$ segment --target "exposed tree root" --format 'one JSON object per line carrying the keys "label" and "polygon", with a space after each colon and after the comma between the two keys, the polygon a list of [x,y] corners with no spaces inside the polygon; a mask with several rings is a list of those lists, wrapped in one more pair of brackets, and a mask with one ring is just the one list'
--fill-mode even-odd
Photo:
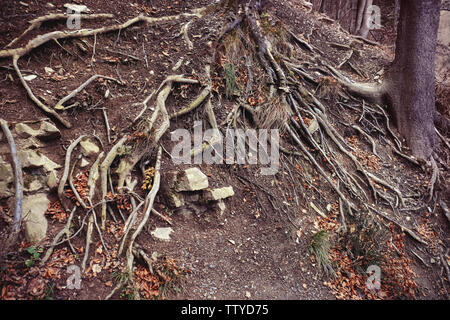
{"label": "exposed tree root", "polygon": [[55,104],[54,109],[58,109],[59,110],[64,109],[64,108],[63,104],[66,102],[71,99],[80,92],[88,85],[93,81],[99,78],[103,78],[105,79],[114,81],[120,84],[122,83],[115,79],[110,77],[97,74],[92,76],[77,88],[74,90],[69,94],[61,99]]}
{"label": "exposed tree root", "polygon": [[[211,127],[217,131],[232,126],[245,129],[253,125],[259,128],[277,128],[282,131],[284,140],[290,147],[279,147],[282,152],[291,156],[289,160],[297,161],[299,157],[306,159],[334,191],[338,197],[340,218],[343,232],[347,231],[346,215],[353,215],[355,211],[374,212],[395,223],[418,241],[425,242],[412,231],[404,227],[368,204],[382,198],[392,207],[405,206],[403,195],[400,188],[369,171],[356,156],[356,151],[336,129],[329,117],[330,113],[323,90],[327,91],[322,75],[341,85],[334,87],[337,97],[363,97],[362,112],[359,121],[362,126],[345,124],[351,132],[359,132],[371,144],[373,154],[382,160],[376,149],[376,142],[369,132],[389,136],[395,141],[391,148],[401,156],[410,157],[403,154],[401,142],[390,129],[388,116],[382,107],[385,97],[384,86],[355,84],[326,62],[315,63],[316,56],[307,58],[321,51],[289,30],[281,41],[286,52],[281,52],[274,39],[262,26],[257,1],[248,1],[246,5],[236,2],[241,9],[229,15],[230,21],[218,34],[219,42],[225,40],[235,30],[242,47],[250,52],[245,59],[240,59],[240,67],[247,72],[247,82],[241,96],[231,94],[228,100],[234,100],[234,105],[222,123],[218,124],[213,106],[216,91],[221,102],[221,94],[212,87],[210,66],[214,66],[216,51],[206,65],[205,72],[208,78],[202,85],[200,92],[187,106],[169,114],[166,107],[167,99],[176,83],[199,85],[199,81],[180,75],[170,75],[141,102],[142,108],[133,121],[135,131],[120,137],[103,159],[104,152],[100,153],[90,170],[88,180],[89,193],[88,201],[83,201],[71,181],[75,164],[70,168],[71,154],[84,135],[73,141],[67,150],[64,170],[58,188],[58,195],[64,207],[63,197],[64,187],[68,179],[77,200],[86,213],[78,231],[70,235],[70,227],[76,208],[72,210],[67,224],[58,234],[47,251],[44,262],[49,258],[55,246],[77,236],[87,220],[87,233],[82,267],[84,271],[88,262],[93,230],[95,225],[106,252],[107,247],[103,240],[102,231],[106,229],[108,206],[108,187],[113,194],[129,195],[133,209],[127,221],[119,210],[125,223],[123,237],[118,250],[119,256],[126,258],[126,274],[106,298],[111,298],[114,293],[126,284],[134,285],[133,268],[135,256],[142,256],[151,269],[151,263],[135,242],[152,213],[171,225],[171,221],[154,209],[153,205],[160,186],[162,154],[161,138],[166,134],[172,121],[204,106],[204,112]],[[56,31],[36,37],[20,48],[0,50],[0,58],[12,57],[14,68],[29,96],[44,112],[54,117],[67,127],[71,124],[54,110],[45,105],[35,96],[23,77],[17,63],[18,59],[51,40],[96,36],[110,31],[119,31],[139,23],[153,24],[189,18],[201,18],[212,11],[216,12],[220,6],[231,1],[223,1],[218,4],[175,16],[152,18],[141,15],[122,23],[95,29],[84,29],[73,31]],[[140,161],[142,172],[150,159],[156,159],[152,187],[144,200],[133,191],[137,181],[133,182],[132,171]],[[238,175],[239,179],[251,184],[254,189],[263,191],[275,211],[284,214],[295,225],[289,214],[290,209],[261,185]],[[123,81],[99,75],[94,75],[54,105],[56,109],[63,109],[63,105],[75,96],[94,80],[101,77],[123,84]],[[301,174],[300,183],[304,175],[291,162],[291,169],[283,162],[293,183],[293,193],[298,206],[303,183],[296,184],[295,169]],[[195,39],[188,38],[193,19],[183,23],[178,37],[182,35],[188,49],[193,50]],[[263,89],[264,103],[251,104],[249,99],[256,82]],[[198,150],[191,150],[191,156],[213,147],[220,137],[214,136]],[[381,127],[377,121],[369,128],[365,121],[369,115],[386,118],[386,122]],[[298,47],[306,53],[306,58],[293,57]],[[304,177],[315,193],[320,192],[311,179]],[[30,28],[37,28],[47,18],[43,17],[40,21],[32,22]],[[350,45],[351,52],[339,66],[348,63],[354,51]],[[360,100],[355,100],[359,105],[347,106],[361,113]],[[101,205],[99,226],[94,208]],[[432,194],[437,175],[433,173],[430,189]],[[111,166],[116,158],[121,158],[115,172]],[[171,70],[176,71],[182,66],[183,58]],[[378,190],[375,185],[386,187],[385,192]],[[258,204],[266,211],[258,196]],[[370,189],[374,199],[365,192]],[[93,206],[94,197],[100,201]],[[117,221],[114,214],[110,208],[113,220]],[[299,150],[289,150],[292,146]]]}
{"label": "exposed tree root", "polygon": [[50,257],[55,247],[63,236],[67,236],[66,237],[68,241],[70,238],[70,229],[73,218],[75,213],[77,209],[77,206],[74,206],[67,220],[65,227],[57,234],[53,240],[51,245],[47,250],[44,256],[41,260],[40,264],[41,266],[45,264],[46,262]]}
{"label": "exposed tree root", "polygon": [[66,183],[68,176],[69,176],[70,164],[71,155],[74,149],[82,139],[86,137],[86,135],[81,135],[81,136],[71,143],[66,152],[65,161],[65,165],[62,177],[61,178],[58,187],[57,193],[60,201],[64,208],[67,210],[67,208],[65,205],[65,201],[63,201],[63,197],[64,187]]}
{"label": "exposed tree root", "polygon": [[[13,40],[4,47],[8,48],[21,39],[29,32],[40,27],[42,23],[50,21],[66,20],[70,17],[64,13],[51,13],[44,16],[39,17],[29,21],[30,26],[18,37]],[[109,19],[115,16],[112,14],[79,14],[80,19],[86,20],[105,19]]]}

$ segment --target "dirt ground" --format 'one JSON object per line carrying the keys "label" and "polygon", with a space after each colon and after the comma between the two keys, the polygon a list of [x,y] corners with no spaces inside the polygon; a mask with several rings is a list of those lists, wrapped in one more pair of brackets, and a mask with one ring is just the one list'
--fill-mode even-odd
{"label": "dirt ground", "polygon": [[[327,183],[305,164],[304,171],[315,179],[315,185],[301,185],[301,176],[282,167],[275,176],[260,176],[258,166],[204,165],[197,166],[208,176],[212,187],[233,186],[235,195],[225,201],[226,210],[223,216],[186,214],[170,210],[163,195],[157,195],[155,209],[172,219],[171,241],[156,240],[150,233],[157,227],[168,227],[167,223],[153,215],[136,241],[150,256],[155,253],[174,260],[184,275],[171,289],[158,294],[158,299],[307,299],[366,298],[362,290],[346,293],[341,284],[336,284],[321,272],[310,250],[313,234],[326,227],[333,231],[338,228],[338,200]],[[194,50],[188,51],[180,33],[180,24],[171,22],[142,27],[138,26],[97,36],[80,39],[68,39],[47,43],[21,59],[19,65],[24,75],[35,74],[39,76],[30,83],[37,96],[52,105],[95,73],[121,79],[123,85],[108,81],[96,81],[77,96],[80,106],[64,112],[73,125],[69,130],[59,125],[62,134],[59,143],[47,146],[43,152],[56,163],[63,164],[67,146],[81,134],[95,134],[103,143],[103,150],[108,151],[117,140],[132,127],[133,120],[142,108],[138,103],[159,86],[182,56],[189,63],[182,66],[179,72],[201,80],[205,58],[213,55],[209,41],[214,41],[214,34],[227,23],[224,17],[218,16],[213,19],[195,20],[189,34],[194,41]],[[420,200],[421,207],[393,210],[386,206],[382,208],[386,215],[419,234],[429,243],[425,246],[407,235],[398,239],[404,246],[401,256],[409,275],[415,274],[415,297],[419,299],[448,299],[448,280],[443,263],[448,263],[448,254],[441,249],[449,246],[449,224],[439,206],[425,200],[430,173],[394,154],[386,141],[376,140],[380,161],[371,154],[371,146],[360,136],[354,142],[366,164],[380,176],[389,178],[413,204]],[[53,275],[49,273],[50,268],[27,267],[17,262],[11,262],[12,275],[2,278],[2,298],[35,299],[29,289],[32,279],[42,279],[46,286],[53,282],[51,294],[44,295],[53,299],[104,299],[113,288],[121,262],[107,258],[99,238],[95,235],[88,269],[83,276],[80,290],[65,290],[66,268],[73,261],[76,265],[80,261],[62,244],[54,254]],[[265,10],[275,19],[281,20],[294,32],[322,51],[328,60],[339,64],[344,51],[331,43],[349,45],[353,42],[349,34],[338,29],[336,23],[325,20],[318,13],[309,13],[301,1],[274,1]],[[116,20],[122,22],[143,13],[153,17],[179,14],[215,2],[210,0],[180,1],[149,0],[121,1],[78,0],[73,2],[86,5],[93,13],[114,13]],[[46,118],[28,97],[14,72],[10,59],[0,59],[0,117],[12,123]],[[49,8],[47,0],[7,1],[2,2],[0,13],[0,49],[21,34],[28,26],[27,21],[51,12],[65,12],[62,0],[50,1],[54,5]],[[363,72],[358,75],[348,64],[341,69],[354,81],[372,81],[392,60],[392,42],[380,47],[358,42],[359,55],[355,55],[351,63]],[[358,112],[330,103],[329,116],[333,125],[347,140],[355,136],[344,123],[353,123],[362,115]],[[199,86],[176,86],[167,102],[169,113],[181,108],[200,92]],[[118,246],[123,223],[108,220],[105,240],[112,253]],[[28,34],[14,46],[20,46],[39,34],[66,28],[64,21],[47,23]],[[194,121],[204,116],[202,111],[196,111],[171,122],[170,132],[178,128],[191,128]],[[213,102],[218,122],[223,121],[234,104],[227,99],[219,99],[216,94]],[[39,246],[46,246],[65,224],[50,218],[48,236]],[[448,203],[448,170],[442,174],[437,193]],[[331,204],[330,219],[322,219],[310,205],[312,201],[323,211]],[[175,168],[169,156],[163,152],[161,172],[166,172]],[[108,143],[101,107],[107,109],[112,142]],[[84,232],[71,243],[81,254],[84,243]],[[83,21],[83,29],[104,25],[105,21]],[[167,136],[161,140],[166,149],[170,150],[172,142]],[[124,299],[128,297],[126,292],[117,292],[112,299]],[[385,241],[394,239],[403,233],[397,229]],[[380,225],[387,226],[390,222],[376,215]],[[53,76],[46,75],[45,66],[57,71]],[[27,253],[21,253],[17,259],[26,260]],[[20,249],[29,247],[21,238]],[[103,98],[107,89],[111,92],[111,98]],[[277,198],[282,207],[272,204]],[[331,241],[342,240],[338,234]],[[352,275],[344,275],[346,279],[353,279]],[[102,271],[94,272],[99,264]],[[1,203],[5,213],[7,204]],[[51,200],[57,199],[54,193]]]}

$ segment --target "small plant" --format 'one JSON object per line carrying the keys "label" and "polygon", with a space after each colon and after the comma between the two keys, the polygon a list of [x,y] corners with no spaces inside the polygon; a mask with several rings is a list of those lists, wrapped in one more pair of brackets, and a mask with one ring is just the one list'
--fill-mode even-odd
{"label": "small plant", "polygon": [[26,249],[27,253],[31,254],[30,255],[30,258],[25,261],[25,265],[28,267],[30,267],[34,266],[36,261],[39,259],[41,254],[42,254],[43,250],[42,248],[34,247],[34,246]]}
{"label": "small plant", "polygon": [[44,293],[43,301],[44,300],[53,300],[54,298],[53,299],[55,284],[54,282],[50,282],[46,287]]}
{"label": "small plant", "polygon": [[235,69],[233,64],[230,63],[226,63],[224,67],[225,78],[226,86],[226,96],[228,99],[233,95],[237,88],[236,81]]}
{"label": "small plant", "polygon": [[317,259],[318,265],[327,275],[334,275],[334,270],[333,270],[329,256],[329,253],[331,248],[331,244],[329,238],[329,234],[325,230],[321,230],[314,234],[313,239],[310,246],[310,252],[315,255],[316,259]]}
{"label": "small plant", "polygon": [[132,289],[128,288],[125,288],[120,295],[120,298],[128,300],[135,300],[135,296]]}

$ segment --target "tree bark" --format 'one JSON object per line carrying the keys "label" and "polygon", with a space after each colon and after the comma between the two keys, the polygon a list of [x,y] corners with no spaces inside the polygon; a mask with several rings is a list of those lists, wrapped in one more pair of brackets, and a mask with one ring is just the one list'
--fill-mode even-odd
{"label": "tree bark", "polygon": [[371,12],[372,0],[366,0],[365,3],[362,14],[361,21],[361,25],[359,30],[357,34],[364,38],[366,38],[367,37],[370,30],[371,14]]}
{"label": "tree bark", "polygon": [[434,68],[441,0],[401,0],[395,58],[393,64],[388,73],[385,83],[385,87],[387,94],[399,132],[406,138],[407,142],[415,156],[425,159],[429,158],[436,144],[437,139],[434,126],[434,117],[436,113],[435,104],[435,79]]}

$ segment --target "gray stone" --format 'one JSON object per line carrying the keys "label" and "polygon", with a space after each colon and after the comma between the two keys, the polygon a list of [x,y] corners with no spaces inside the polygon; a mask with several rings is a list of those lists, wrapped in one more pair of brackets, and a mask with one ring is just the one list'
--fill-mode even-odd
{"label": "gray stone", "polygon": [[48,172],[50,172],[61,167],[61,166],[54,162],[44,155],[38,151],[29,149],[27,150],[18,150],[18,159],[21,164],[23,168],[37,168],[42,167]]}
{"label": "gray stone", "polygon": [[43,140],[49,140],[57,138],[61,136],[60,130],[53,124],[47,121],[42,121],[39,128],[35,129],[31,126],[27,124],[23,123],[19,123],[15,125],[15,131],[17,135],[23,138],[36,137]]}
{"label": "gray stone", "polygon": [[11,185],[13,181],[14,176],[13,175],[12,166],[8,163],[3,160],[1,156],[0,158],[0,198],[5,198],[9,197],[13,195],[13,188]]}
{"label": "gray stone", "polygon": [[153,231],[150,233],[156,238],[162,240],[169,241],[170,239],[170,235],[173,231],[174,230],[170,227],[164,227],[160,228],[157,228]]}
{"label": "gray stone", "polygon": [[89,139],[87,139],[80,142],[81,150],[83,154],[84,155],[88,157],[94,155],[98,154],[100,150],[98,146]]}
{"label": "gray stone", "polygon": [[83,168],[88,166],[89,165],[89,161],[88,161],[84,158],[82,158],[80,163],[80,167]]}
{"label": "gray stone", "polygon": [[61,132],[60,131],[54,124],[47,121],[43,121],[41,124],[40,128],[39,133],[36,137],[47,140],[59,138],[61,136]]}
{"label": "gray stone", "polygon": [[25,185],[24,186],[24,191],[27,192],[34,192],[44,188],[44,186],[39,179],[33,179],[31,182]]}
{"label": "gray stone", "polygon": [[224,213],[226,209],[226,206],[223,200],[219,200],[216,204],[214,210],[215,208],[215,212],[218,216],[222,216]]}
{"label": "gray stone", "polygon": [[168,202],[170,206],[177,208],[184,206],[185,202],[183,197],[184,196],[179,193],[171,191],[169,191],[167,195]]}
{"label": "gray stone", "polygon": [[27,138],[32,136],[36,136],[38,132],[38,130],[36,130],[31,127],[27,124],[21,123],[19,123],[15,125],[15,130],[17,134],[18,135],[23,138]]}
{"label": "gray stone", "polygon": [[48,207],[49,201],[45,193],[40,193],[24,197],[22,206],[23,214],[23,220],[25,228],[25,236],[27,241],[33,244],[35,244],[43,240],[46,236],[48,225],[47,219],[45,217],[45,213]]}
{"label": "gray stone", "polygon": [[233,196],[234,196],[234,191],[232,186],[227,186],[229,187],[217,188],[213,189],[204,191],[204,199],[207,201],[215,201],[227,198]]}
{"label": "gray stone", "polygon": [[86,5],[82,5],[67,3],[63,5],[65,6],[64,7],[73,11],[76,13],[78,13],[89,12],[90,10]]}
{"label": "gray stone", "polygon": [[52,171],[48,174],[47,179],[47,185],[50,189],[50,190],[54,189],[58,186],[58,182],[59,180],[55,171]]}
{"label": "gray stone", "polygon": [[176,184],[174,190],[179,192],[180,191],[193,191],[206,189],[209,185],[207,176],[198,168],[195,167],[184,170],[177,175],[177,179]]}

